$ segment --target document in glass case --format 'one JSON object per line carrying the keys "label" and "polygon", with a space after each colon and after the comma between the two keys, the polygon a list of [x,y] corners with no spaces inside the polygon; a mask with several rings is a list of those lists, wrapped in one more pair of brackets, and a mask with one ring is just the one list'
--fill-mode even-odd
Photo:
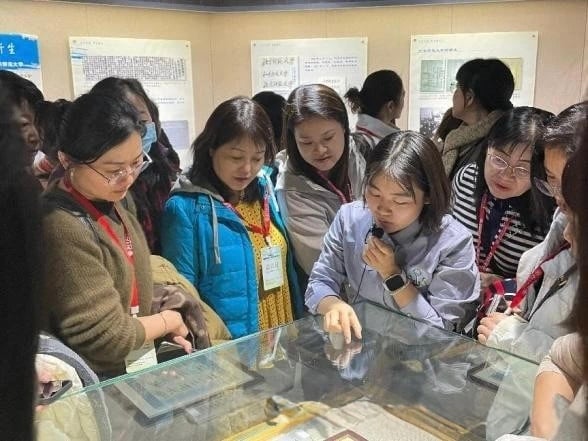
{"label": "document in glass case", "polygon": [[244,366],[226,359],[203,357],[190,359],[183,363],[177,363],[170,366],[169,370],[157,370],[153,372],[146,372],[139,376],[128,379],[115,385],[147,418],[153,418],[168,412],[185,407],[210,398],[220,393],[262,380],[261,376],[249,370]]}

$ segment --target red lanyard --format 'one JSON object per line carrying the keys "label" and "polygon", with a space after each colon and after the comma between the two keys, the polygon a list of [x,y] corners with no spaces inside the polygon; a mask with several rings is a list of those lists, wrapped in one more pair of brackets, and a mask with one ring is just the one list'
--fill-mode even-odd
{"label": "red lanyard", "polygon": [[327,178],[326,173],[319,172],[319,175],[325,179],[326,183],[330,190],[334,192],[337,195],[341,202],[343,204],[351,202],[352,196],[352,194],[350,184],[347,184],[348,190],[351,197],[347,198],[341,190],[340,190]]}
{"label": "red lanyard", "polygon": [[509,307],[511,310],[519,306],[525,297],[527,293],[529,288],[537,282],[543,276],[544,272],[541,266],[545,263],[553,259],[561,252],[570,247],[570,244],[566,242],[545,258],[538,264],[536,268],[518,290],[513,298]]}
{"label": "red lanyard", "polygon": [[377,139],[375,140],[381,139],[381,137],[364,127],[363,127],[356,125],[356,130],[360,132],[362,132],[373,138]]}
{"label": "red lanyard", "polygon": [[227,202],[224,203],[224,205],[236,214],[241,220],[244,224],[247,229],[254,233],[261,234],[269,245],[270,225],[269,197],[266,192],[263,199],[262,214],[263,222],[261,226],[252,224],[246,221],[240,213],[236,209],[234,206]]}
{"label": "red lanyard", "polygon": [[118,210],[114,207],[115,212],[123,225],[125,245],[123,245],[115,231],[112,228],[106,216],[102,213],[84,196],[80,193],[66,180],[65,183],[66,187],[72,196],[90,215],[101,227],[104,231],[111,239],[115,245],[119,247],[132,269],[132,284],[131,293],[130,314],[136,316],[139,312],[139,293],[135,271],[135,265],[132,240],[127,228]]}
{"label": "red lanyard", "polygon": [[497,249],[509,228],[512,219],[508,216],[494,241],[492,243],[489,251],[483,263],[480,265],[480,257],[482,238],[482,233],[486,215],[485,210],[488,200],[488,194],[484,193],[481,201],[481,205],[478,218],[478,228],[477,232],[478,236],[478,241],[476,249],[476,262],[481,272],[487,272],[489,264]]}

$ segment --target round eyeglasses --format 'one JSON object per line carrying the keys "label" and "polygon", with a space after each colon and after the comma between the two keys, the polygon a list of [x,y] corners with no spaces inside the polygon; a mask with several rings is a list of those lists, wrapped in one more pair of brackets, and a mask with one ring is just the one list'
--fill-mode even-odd
{"label": "round eyeglasses", "polygon": [[106,180],[109,185],[114,186],[121,184],[130,174],[134,179],[142,172],[152,163],[152,159],[148,155],[144,153],[143,160],[136,165],[130,166],[113,173],[108,176],[99,171],[93,167],[89,164],[85,164],[92,170],[101,176]]}
{"label": "round eyeglasses", "polygon": [[529,178],[530,174],[530,170],[524,167],[519,166],[513,167],[505,160],[499,156],[489,153],[488,152],[489,162],[496,170],[503,171],[510,169],[513,173],[516,178],[520,179],[524,179]]}
{"label": "round eyeglasses", "polygon": [[552,197],[556,197],[561,196],[561,187],[550,184],[548,181],[541,179],[535,176],[533,179],[535,185],[540,192],[547,196]]}

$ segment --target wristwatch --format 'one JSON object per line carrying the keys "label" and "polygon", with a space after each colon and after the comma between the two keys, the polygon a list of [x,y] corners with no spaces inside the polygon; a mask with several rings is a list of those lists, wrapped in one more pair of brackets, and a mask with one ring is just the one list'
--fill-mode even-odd
{"label": "wristwatch", "polygon": [[393,293],[403,288],[407,283],[402,273],[397,274],[393,274],[391,275],[383,281],[384,287],[389,291]]}

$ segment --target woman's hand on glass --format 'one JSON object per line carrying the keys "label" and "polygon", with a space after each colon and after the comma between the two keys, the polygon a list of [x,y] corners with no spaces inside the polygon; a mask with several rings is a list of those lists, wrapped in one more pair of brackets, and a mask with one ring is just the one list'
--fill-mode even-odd
{"label": "woman's hand on glass", "polygon": [[324,298],[319,305],[319,312],[324,315],[324,321],[323,326],[326,332],[342,333],[346,344],[350,344],[352,329],[356,339],[361,339],[361,334],[362,328],[355,312],[351,306],[337,297],[331,296]]}

